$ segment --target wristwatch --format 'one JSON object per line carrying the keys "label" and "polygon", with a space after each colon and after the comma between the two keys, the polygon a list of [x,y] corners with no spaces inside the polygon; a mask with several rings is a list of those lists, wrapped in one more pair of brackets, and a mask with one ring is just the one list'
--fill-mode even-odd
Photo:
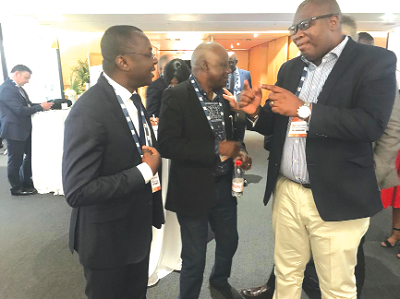
{"label": "wristwatch", "polygon": [[298,117],[303,120],[307,119],[311,114],[311,112],[310,103],[308,103],[304,102],[304,104],[298,108],[297,113]]}

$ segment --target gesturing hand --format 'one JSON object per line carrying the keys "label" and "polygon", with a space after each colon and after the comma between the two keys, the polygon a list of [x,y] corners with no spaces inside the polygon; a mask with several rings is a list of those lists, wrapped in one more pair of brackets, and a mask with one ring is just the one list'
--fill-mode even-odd
{"label": "gesturing hand", "polygon": [[240,109],[238,103],[236,101],[235,97],[228,89],[224,88],[223,87],[224,92],[223,97],[229,102],[231,109],[231,110],[236,111],[240,111]]}
{"label": "gesturing hand", "polygon": [[157,172],[161,163],[161,157],[157,150],[153,147],[142,146],[143,153],[142,162],[144,162],[148,164],[152,170],[153,171],[153,175],[155,175]]}
{"label": "gesturing hand", "polygon": [[273,85],[263,85],[262,88],[272,91],[269,95],[270,104],[273,112],[279,114],[293,117],[297,116],[297,109],[305,103],[297,97],[291,92],[283,88]]}
{"label": "gesturing hand", "polygon": [[50,109],[53,105],[53,102],[45,102],[41,103],[41,105],[44,111],[46,111]]}
{"label": "gesturing hand", "polygon": [[240,95],[238,103],[241,110],[243,111],[251,117],[257,114],[258,114],[258,112],[262,97],[262,93],[260,88],[257,88],[253,90],[250,87],[247,80],[244,81],[243,89]]}

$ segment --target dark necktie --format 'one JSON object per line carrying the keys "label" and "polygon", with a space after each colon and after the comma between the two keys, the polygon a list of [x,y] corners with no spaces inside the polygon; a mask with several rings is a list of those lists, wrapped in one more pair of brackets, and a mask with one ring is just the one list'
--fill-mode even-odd
{"label": "dark necktie", "polygon": [[142,109],[140,96],[136,93],[134,94],[132,94],[131,98],[138,111],[139,127],[139,132],[140,136],[138,136],[140,141],[141,145],[146,145],[145,138],[145,136],[143,124],[141,113]]}
{"label": "dark necktie", "polygon": [[20,93],[23,97],[27,105],[30,106],[30,102],[25,91],[22,87],[18,86],[19,91]]}
{"label": "dark necktie", "polygon": [[232,94],[234,94],[235,80],[235,76],[233,71],[231,74],[230,85],[229,87]]}

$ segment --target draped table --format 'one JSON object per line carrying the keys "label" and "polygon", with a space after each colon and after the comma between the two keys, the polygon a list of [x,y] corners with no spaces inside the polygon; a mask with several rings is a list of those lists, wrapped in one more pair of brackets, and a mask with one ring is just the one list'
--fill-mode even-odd
{"label": "draped table", "polygon": [[[64,132],[64,123],[70,111],[70,108],[63,110],[51,110],[37,113],[32,115],[32,177],[35,187],[40,194],[52,193],[55,195],[64,195],[62,183],[62,163]],[[181,248],[180,227],[175,213],[165,210],[164,211],[166,223],[160,230],[153,228],[153,238],[151,246],[149,269],[149,286],[156,284],[159,280],[174,270],[180,270],[181,266],[181,261],[180,256]],[[170,163],[169,159],[162,159],[162,197],[165,206],[166,191],[168,183],[168,175]]]}

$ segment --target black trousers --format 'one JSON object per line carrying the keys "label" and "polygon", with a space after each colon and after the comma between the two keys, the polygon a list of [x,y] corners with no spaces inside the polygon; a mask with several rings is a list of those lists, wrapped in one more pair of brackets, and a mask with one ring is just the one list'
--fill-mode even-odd
{"label": "black trousers", "polygon": [[[302,287],[304,291],[310,299],[321,299],[321,292],[319,288],[319,282],[315,267],[313,260],[311,260],[307,265],[305,270],[303,283]],[[357,292],[357,298],[360,299],[365,279],[365,258],[364,254],[363,245],[365,241],[365,236],[363,236],[361,240],[358,248],[357,259],[357,265],[355,268],[355,273]],[[267,283],[267,286],[272,289],[275,289],[275,279],[274,270],[273,270]]]}
{"label": "black trousers", "polygon": [[145,259],[137,263],[127,265],[119,268],[107,269],[95,269],[84,267],[84,274],[87,282],[85,292],[88,298],[89,299],[146,299],[148,278],[149,258],[149,254]]}
{"label": "black trousers", "polygon": [[7,173],[9,182],[11,186],[11,191],[15,191],[20,190],[24,188],[32,188],[33,186],[32,178],[31,157],[31,134],[26,141],[19,141],[8,139],[7,140],[8,158]]}
{"label": "black trousers", "polygon": [[179,223],[181,228],[182,250],[181,254],[182,262],[182,269],[180,275],[180,288],[179,299],[198,299],[202,283],[205,264],[208,235],[208,224],[210,224],[211,228],[215,235],[216,246],[215,253],[215,262],[209,279],[212,286],[219,287],[223,287],[228,286],[228,279],[231,273],[232,261],[238,245],[237,218],[237,201],[231,194],[231,176],[230,174],[223,177],[220,181],[216,182],[216,187],[218,195],[218,204],[212,208],[208,214],[200,217],[191,217],[177,213]]}

